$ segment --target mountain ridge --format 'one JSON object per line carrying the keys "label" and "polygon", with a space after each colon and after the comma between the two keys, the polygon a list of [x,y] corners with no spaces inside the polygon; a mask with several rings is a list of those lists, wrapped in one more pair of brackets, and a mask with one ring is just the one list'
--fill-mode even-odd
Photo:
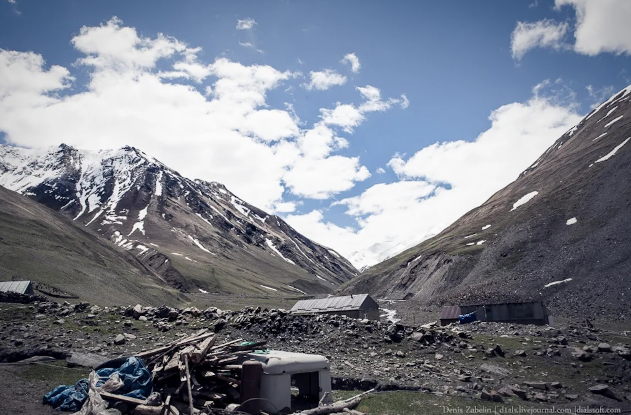
{"label": "mountain ridge", "polygon": [[631,153],[628,148],[631,137],[631,85],[616,94],[596,108],[575,126],[564,134],[512,183],[497,192],[480,206],[468,212],[439,234],[367,270],[341,288],[341,292],[365,292],[391,299],[407,299],[420,305],[434,307],[449,304],[524,301],[544,301],[556,312],[562,315],[584,314],[620,319],[625,317],[619,306],[631,293],[631,286],[624,276],[631,271],[631,227],[628,215],[631,204],[626,177],[631,169]]}
{"label": "mountain ridge", "polygon": [[133,253],[143,264],[164,277],[171,286],[185,292],[199,291],[302,294],[327,293],[356,274],[357,270],[339,254],[306,238],[277,216],[268,214],[236,196],[219,183],[188,179],[136,148],[127,146],[119,149],[91,151],[81,150],[63,144],[57,147],[33,150],[0,145],[0,185],[28,196],[104,236],[117,245]]}

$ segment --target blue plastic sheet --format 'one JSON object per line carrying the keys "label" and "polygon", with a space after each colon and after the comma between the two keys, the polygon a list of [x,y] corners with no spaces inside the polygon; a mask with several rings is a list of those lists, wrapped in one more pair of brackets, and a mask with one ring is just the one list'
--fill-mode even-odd
{"label": "blue plastic sheet", "polygon": [[[109,378],[112,374],[117,373],[124,385],[114,393],[140,399],[145,399],[151,394],[153,385],[151,374],[140,359],[130,356],[120,368],[104,368],[97,371],[99,379],[96,385],[97,387],[103,385]],[[49,404],[54,408],[59,410],[76,412],[80,409],[87,398],[89,386],[88,379],[81,379],[74,385],[62,385],[57,387],[43,397],[44,404]]]}
{"label": "blue plastic sheet", "polygon": [[477,320],[477,318],[475,312],[475,311],[470,313],[462,315],[459,315],[458,319],[460,324],[465,324],[470,323]]}

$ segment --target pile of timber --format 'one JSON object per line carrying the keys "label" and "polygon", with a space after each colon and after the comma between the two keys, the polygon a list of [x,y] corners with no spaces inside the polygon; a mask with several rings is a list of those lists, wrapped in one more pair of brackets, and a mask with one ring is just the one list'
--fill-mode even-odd
{"label": "pile of timber", "polygon": [[154,392],[160,392],[163,404],[157,407],[137,406],[134,412],[140,414],[166,414],[175,415],[181,413],[195,414],[200,413],[219,413],[231,404],[240,404],[241,373],[242,367],[238,362],[240,357],[261,348],[267,342],[244,342],[242,338],[215,345],[215,335],[207,329],[203,329],[193,335],[180,339],[162,347],[142,352],[134,356],[143,359],[153,376]]}

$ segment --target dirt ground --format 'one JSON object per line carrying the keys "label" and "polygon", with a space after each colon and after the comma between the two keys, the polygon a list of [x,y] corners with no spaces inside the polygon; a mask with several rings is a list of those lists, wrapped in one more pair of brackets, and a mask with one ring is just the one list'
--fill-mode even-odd
{"label": "dirt ground", "polygon": [[43,404],[42,399],[44,395],[60,384],[73,383],[85,376],[85,369],[66,368],[65,362],[48,362],[25,365],[15,364],[0,364],[0,413],[5,414],[44,415],[61,414],[48,406]]}

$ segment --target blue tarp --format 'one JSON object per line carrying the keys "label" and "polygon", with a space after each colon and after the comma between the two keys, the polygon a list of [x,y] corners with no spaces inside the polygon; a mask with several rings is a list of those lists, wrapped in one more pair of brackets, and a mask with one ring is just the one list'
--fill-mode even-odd
{"label": "blue tarp", "polygon": [[[118,373],[124,385],[114,393],[140,399],[145,399],[152,393],[152,379],[151,374],[141,360],[135,357],[129,357],[121,367],[117,368],[106,368],[100,369],[96,372],[99,377],[96,387],[103,385],[113,373]],[[48,404],[59,410],[76,412],[80,409],[87,398],[89,386],[88,379],[81,379],[74,385],[62,385],[57,387],[43,397],[44,404]]]}
{"label": "blue tarp", "polygon": [[459,315],[458,319],[460,324],[463,324],[470,323],[477,320],[475,313],[475,311],[470,313],[462,315]]}

